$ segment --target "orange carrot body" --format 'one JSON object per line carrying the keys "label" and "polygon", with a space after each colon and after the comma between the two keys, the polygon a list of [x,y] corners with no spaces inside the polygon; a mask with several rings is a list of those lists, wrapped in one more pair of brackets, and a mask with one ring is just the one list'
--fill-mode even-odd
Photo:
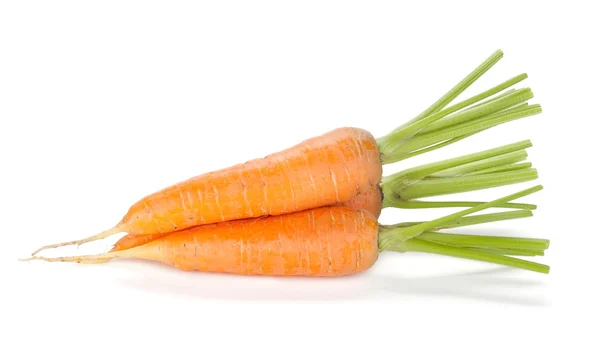
{"label": "orange carrot body", "polygon": [[[378,218],[381,212],[382,194],[379,185],[374,185],[368,190],[356,196],[352,199],[343,203],[337,204],[335,206],[347,207],[357,209],[363,209],[367,211],[375,217]],[[124,250],[145,244],[165,236],[166,234],[157,234],[139,235],[137,236],[129,234],[117,241],[111,250],[111,252]]]}
{"label": "orange carrot body", "polygon": [[382,165],[377,145],[373,136],[365,130],[353,128],[340,128],[318,137],[314,137],[286,150],[228,168],[195,177],[166,188],[148,196],[133,205],[117,227],[133,235],[166,233],[204,224],[270,215],[276,215],[345,202],[379,183],[382,173]]}
{"label": "orange carrot body", "polygon": [[253,275],[341,276],[359,272],[371,268],[378,256],[378,224],[376,219],[367,211],[341,207],[325,207],[279,216],[271,216],[263,218],[232,221],[200,226],[187,230],[172,233],[144,245],[127,250],[100,255],[98,259],[106,259],[118,257],[127,257],[158,261],[185,270]]}

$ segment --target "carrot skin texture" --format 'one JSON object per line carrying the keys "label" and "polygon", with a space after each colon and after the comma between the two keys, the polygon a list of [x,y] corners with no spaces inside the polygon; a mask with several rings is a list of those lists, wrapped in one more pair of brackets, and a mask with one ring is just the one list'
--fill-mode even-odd
{"label": "carrot skin texture", "polygon": [[[356,209],[364,209],[374,216],[375,218],[379,218],[382,208],[382,201],[383,195],[379,185],[375,185],[366,191],[357,195],[352,199],[346,202],[334,205],[336,206],[345,207]],[[166,234],[130,235],[130,234],[119,239],[110,251],[111,252],[124,250],[145,244],[165,236]]]}
{"label": "carrot skin texture", "polygon": [[271,216],[263,218],[232,221],[200,226],[187,230],[172,233],[144,245],[116,253],[117,257],[126,257],[158,261],[183,270],[251,275],[300,276],[342,276],[360,272],[370,268],[375,262],[378,256],[378,224],[376,219],[366,211],[342,207],[326,207],[280,216]]}
{"label": "carrot skin texture", "polygon": [[166,233],[205,224],[270,215],[277,215],[335,204],[350,200],[360,193],[379,183],[382,175],[382,162],[375,138],[362,128],[337,128],[321,136],[311,138],[283,151],[217,171],[197,176],[171,186],[145,197],[133,205],[117,226],[128,233],[134,235]]}

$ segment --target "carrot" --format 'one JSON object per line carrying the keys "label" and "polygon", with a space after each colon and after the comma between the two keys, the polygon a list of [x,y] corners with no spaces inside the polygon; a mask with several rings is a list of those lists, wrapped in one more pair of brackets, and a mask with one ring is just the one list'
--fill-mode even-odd
{"label": "carrot", "polygon": [[[517,183],[537,179],[537,173],[535,169],[530,168],[530,163],[516,164],[528,157],[524,149],[532,145],[530,141],[523,141],[493,149],[429,164],[403,171],[383,178],[381,184],[377,184],[358,194],[353,199],[333,205],[366,210],[378,219],[383,207],[410,208],[452,207],[471,207],[482,203],[480,202],[451,201],[428,202],[413,200],[426,196],[457,193]],[[160,234],[136,235],[128,234],[117,242],[111,251],[123,250],[143,244],[166,235]],[[522,209],[535,209],[534,205],[514,203],[504,203],[500,207]]]}
{"label": "carrot", "polygon": [[138,247],[99,255],[50,258],[34,256],[25,260],[37,260],[88,263],[99,263],[116,258],[133,258],[157,261],[184,270],[250,275],[309,276],[341,276],[357,273],[368,269],[376,262],[379,252],[388,250],[400,252],[417,251],[473,259],[545,273],[549,272],[548,266],[511,257],[506,254],[541,255],[550,243],[546,240],[465,235],[452,235],[428,232],[440,226],[450,224],[468,215],[541,190],[541,185],[431,221],[403,227],[379,225],[374,217],[365,210],[330,206],[283,215],[216,223],[173,233]]}
{"label": "carrot", "polygon": [[[534,96],[529,88],[501,92],[526,78],[525,74],[514,77],[491,89],[451,106],[445,107],[502,57],[502,51],[497,51],[426,111],[403,126],[378,139],[364,129],[352,128],[340,128],[307,140],[283,151],[220,170],[200,175],[170,186],[145,197],[133,205],[117,225],[103,232],[85,239],[45,246],[35,251],[33,255],[44,249],[99,240],[117,233],[124,232],[134,235],[163,234],[205,224],[271,215],[278,215],[345,202],[368,190],[382,179],[382,165],[392,163],[448,145],[491,127],[520,118],[540,113],[540,105],[528,105],[527,101]],[[434,190],[429,187],[423,192],[433,195]],[[517,173],[531,177],[535,173]],[[412,196],[419,196],[414,188]],[[384,207],[391,204],[384,199]],[[436,189],[444,191],[441,185]]]}
{"label": "carrot", "polygon": [[[357,209],[364,209],[376,218],[379,217],[381,210],[382,195],[380,187],[374,184],[371,188],[364,192],[359,194],[347,202],[334,205],[335,206],[345,207]],[[115,243],[110,251],[120,251],[142,245],[168,235],[169,234],[152,234],[135,236],[135,235],[128,234],[120,239]]]}

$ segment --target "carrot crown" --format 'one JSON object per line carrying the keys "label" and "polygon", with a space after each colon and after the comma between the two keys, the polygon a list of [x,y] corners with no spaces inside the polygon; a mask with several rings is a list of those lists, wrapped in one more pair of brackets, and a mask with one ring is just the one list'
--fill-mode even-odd
{"label": "carrot crown", "polygon": [[530,88],[516,89],[508,89],[528,77],[525,73],[516,76],[490,89],[451,106],[444,108],[503,57],[502,51],[498,50],[443,96],[423,112],[385,136],[377,139],[383,165],[393,163],[452,144],[491,127],[517,119],[541,113],[541,106],[536,104],[531,105],[526,102],[534,96]]}

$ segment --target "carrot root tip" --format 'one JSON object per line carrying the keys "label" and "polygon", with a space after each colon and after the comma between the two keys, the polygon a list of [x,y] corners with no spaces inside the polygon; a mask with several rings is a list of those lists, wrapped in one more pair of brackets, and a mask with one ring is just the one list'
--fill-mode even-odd
{"label": "carrot root tip", "polygon": [[103,255],[93,255],[89,256],[82,256],[60,257],[52,258],[40,256],[33,256],[26,258],[22,258],[18,261],[34,261],[59,262],[66,262],[88,264],[95,264],[102,263],[106,262],[110,260],[115,257],[106,257]]}
{"label": "carrot root tip", "polygon": [[112,228],[95,235],[89,237],[84,239],[71,241],[48,245],[43,246],[33,252],[31,255],[34,256],[40,252],[47,249],[57,248],[65,246],[77,245],[77,249],[82,244],[103,239],[105,238],[123,231],[118,225]]}

